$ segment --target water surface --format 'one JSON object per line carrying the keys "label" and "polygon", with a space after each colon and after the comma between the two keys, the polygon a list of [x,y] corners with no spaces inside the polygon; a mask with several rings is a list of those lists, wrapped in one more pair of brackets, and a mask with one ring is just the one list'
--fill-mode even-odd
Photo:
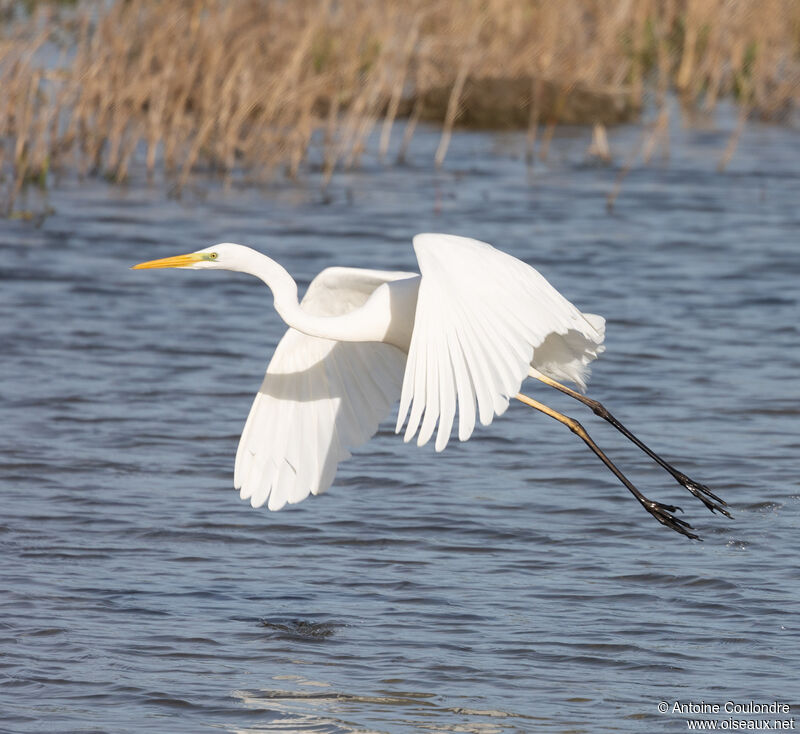
{"label": "water surface", "polygon": [[[407,167],[342,173],[324,195],[314,183],[281,184],[268,191],[211,189],[178,202],[136,180],[124,189],[98,182],[66,183],[50,196],[55,213],[42,224],[0,223],[0,336],[2,372],[0,567],[0,730],[18,732],[476,732],[685,731],[684,716],[657,713],[658,701],[774,701],[799,706],[798,554],[800,375],[798,328],[800,150],[796,131],[753,124],[726,173],[715,171],[726,130],[677,130],[670,162],[631,172],[612,216],[604,200],[617,172],[585,162],[586,131],[560,131],[549,162],[528,173],[519,155],[520,137],[459,132],[441,173],[429,166],[437,135],[422,131]],[[595,365],[590,391],[649,443],[731,502],[735,521],[712,515],[615,431],[568,398],[531,384],[529,393],[577,417],[647,495],[681,506],[706,542],[695,544],[658,526],[568,430],[521,405],[441,455],[401,443],[388,421],[374,440],[341,468],[330,492],[278,513],[250,509],[231,488],[237,438],[272,351],[283,330],[264,285],[240,274],[127,270],[136,261],[190,251],[221,240],[246,243],[278,259],[303,284],[329,264],[415,270],[410,236],[426,229],[481,237],[533,264],[582,309],[608,317],[607,352]],[[639,132],[622,128],[611,135],[621,162]]]}

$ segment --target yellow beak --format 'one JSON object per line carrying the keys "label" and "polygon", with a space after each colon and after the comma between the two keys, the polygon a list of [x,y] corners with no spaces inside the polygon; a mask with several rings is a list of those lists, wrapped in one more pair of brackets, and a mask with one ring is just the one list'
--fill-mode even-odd
{"label": "yellow beak", "polygon": [[192,253],[181,255],[143,262],[135,265],[130,269],[178,268],[187,266],[201,261],[205,258],[203,253]]}

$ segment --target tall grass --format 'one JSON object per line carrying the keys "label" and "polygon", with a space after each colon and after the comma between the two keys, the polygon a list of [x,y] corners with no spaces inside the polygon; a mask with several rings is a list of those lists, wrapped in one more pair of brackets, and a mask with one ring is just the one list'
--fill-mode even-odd
{"label": "tall grass", "polygon": [[264,179],[277,174],[296,176],[313,151],[326,181],[337,168],[356,165],[373,130],[380,155],[386,156],[396,135],[401,157],[419,120],[434,120],[443,126],[435,163],[442,164],[454,124],[528,127],[529,153],[545,154],[554,126],[561,122],[608,124],[633,117],[651,95],[661,106],[668,91],[677,91],[686,106],[711,110],[722,97],[735,97],[745,116],[756,113],[777,118],[800,99],[800,3],[796,0],[333,0],[132,0],[82,5],[68,11],[40,2],[32,19],[0,22],[0,182],[7,212],[26,183],[45,186],[52,175],[64,169],[124,180],[140,156],[148,173],[163,172],[179,189],[197,169]]}

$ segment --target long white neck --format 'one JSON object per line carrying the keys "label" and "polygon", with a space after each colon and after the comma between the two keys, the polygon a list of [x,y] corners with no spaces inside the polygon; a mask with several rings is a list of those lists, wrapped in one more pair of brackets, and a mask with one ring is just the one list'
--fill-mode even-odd
{"label": "long white neck", "polygon": [[298,301],[298,289],[295,281],[285,268],[265,255],[252,251],[256,256],[248,265],[247,270],[242,270],[259,278],[270,288],[273,294],[275,310],[288,325],[301,331],[306,331],[297,325],[298,319],[302,321],[303,317],[308,315],[301,308]]}
{"label": "long white neck", "polygon": [[298,301],[298,289],[295,281],[285,268],[270,258],[251,249],[246,262],[232,268],[259,277],[273,292],[275,309],[287,325],[307,335],[340,341],[384,341],[389,326],[390,314],[371,301],[364,306],[346,315],[326,317],[313,315],[304,310]]}

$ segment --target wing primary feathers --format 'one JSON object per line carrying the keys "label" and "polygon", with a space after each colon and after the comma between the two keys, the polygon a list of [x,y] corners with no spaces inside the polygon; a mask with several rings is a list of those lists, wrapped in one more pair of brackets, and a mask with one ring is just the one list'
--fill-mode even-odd
{"label": "wing primary feathers", "polygon": [[430,439],[439,417],[439,386],[441,378],[442,364],[444,356],[441,341],[435,341],[428,346],[436,352],[431,359],[426,359],[427,369],[427,376],[425,399],[424,406],[424,417],[419,431],[417,445],[422,446]]}
{"label": "wing primary feathers", "polygon": [[476,413],[475,412],[475,402],[476,398],[473,379],[468,369],[464,356],[465,349],[462,334],[462,328],[457,322],[455,332],[448,335],[448,342],[453,360],[453,367],[457,391],[458,413],[458,435],[460,441],[468,440],[474,430]]}
{"label": "wing primary feathers", "polygon": [[[415,367],[413,387],[413,401],[404,438],[406,442],[410,441],[416,432],[426,403],[426,386],[427,362],[428,354],[425,348],[416,350],[415,358]],[[418,327],[424,332],[427,328],[427,324],[419,322],[419,308],[418,308],[414,331],[416,335]]]}
{"label": "wing primary feathers", "polygon": [[459,384],[457,361],[461,357],[459,345],[454,340],[454,334],[451,330],[446,336],[446,343],[443,348],[448,358],[443,361],[442,389],[440,393],[441,403],[440,419],[435,446],[437,452],[443,451],[449,441],[455,417],[457,404],[460,400],[466,405],[472,401],[467,399],[463,386]]}
{"label": "wing primary feathers", "polygon": [[421,273],[414,327],[408,356],[396,431],[400,431],[407,418],[404,440],[408,441],[416,435],[419,446],[430,440],[438,424],[436,450],[445,448],[458,409],[458,437],[465,441],[473,432],[476,416],[484,426],[506,410],[510,397],[517,393],[532,364],[536,366],[536,351],[550,335],[561,335],[566,343],[569,332],[581,334],[584,340],[574,340],[564,372],[581,380],[580,370],[571,365],[577,359],[582,367],[598,355],[602,335],[596,328],[599,318],[590,319],[571,304],[531,266],[485,243],[453,235],[423,234],[413,238]]}

